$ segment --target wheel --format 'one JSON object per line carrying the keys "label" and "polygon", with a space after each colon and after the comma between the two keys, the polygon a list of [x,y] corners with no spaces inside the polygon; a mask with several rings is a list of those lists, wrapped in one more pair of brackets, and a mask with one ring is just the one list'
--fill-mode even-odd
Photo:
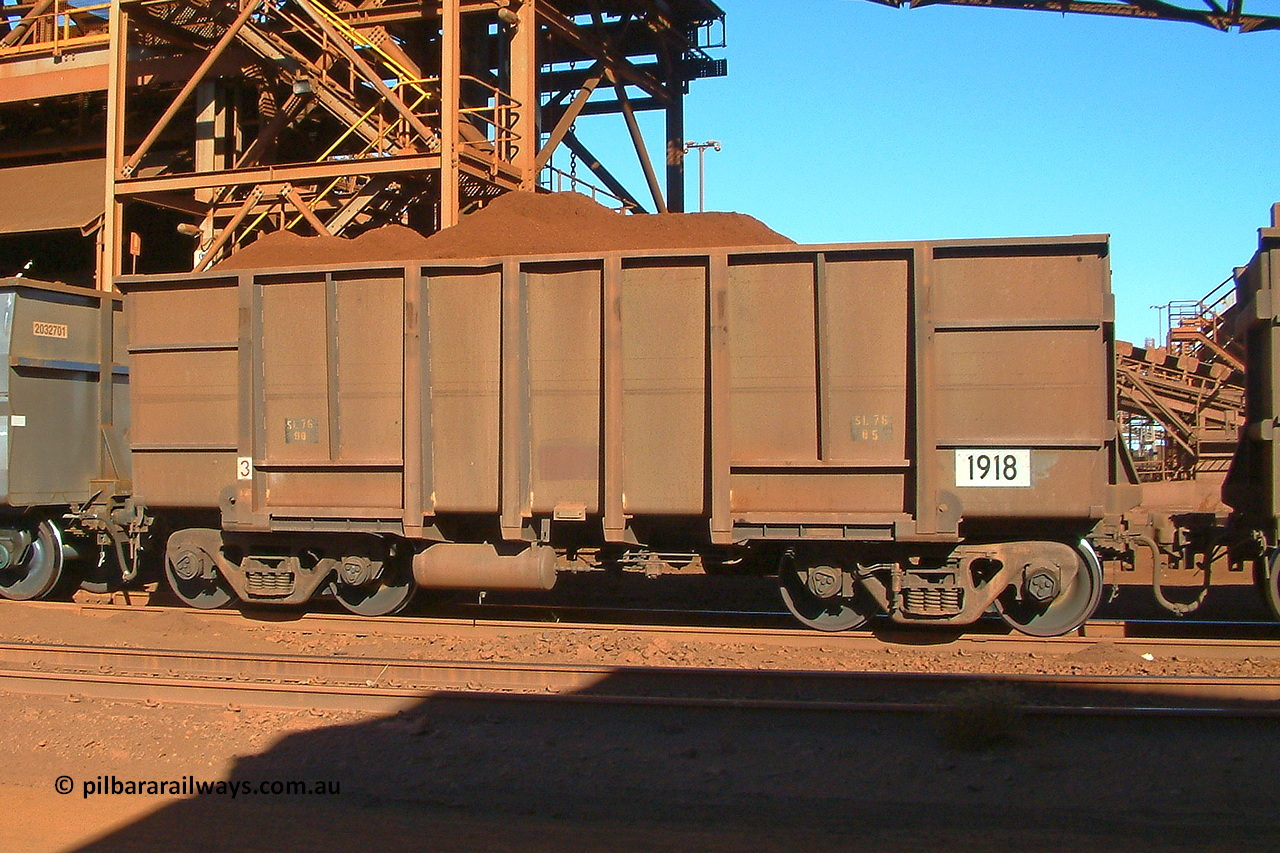
{"label": "wheel", "polygon": [[46,519],[39,522],[35,529],[30,531],[33,539],[21,554],[11,555],[7,565],[0,570],[0,596],[13,600],[33,600],[46,596],[55,588],[61,579],[64,565],[62,537],[59,528],[50,520]]}
{"label": "wheel", "polygon": [[1280,550],[1276,550],[1265,564],[1259,579],[1260,590],[1273,618],[1280,620]]}
{"label": "wheel", "polygon": [[810,587],[815,586],[822,590],[822,584],[802,577],[801,572],[809,573],[813,569],[836,569],[837,567],[810,565],[796,558],[784,556],[779,567],[778,579],[780,595],[789,612],[804,625],[821,631],[834,632],[849,630],[861,626],[875,611],[874,603],[867,601],[864,593],[859,589],[851,599],[837,595],[822,597]]}
{"label": "wheel", "polygon": [[1004,621],[1019,632],[1032,636],[1043,637],[1058,636],[1075,630],[1093,614],[1101,600],[1104,580],[1101,564],[1089,543],[1083,540],[1074,550],[1077,558],[1074,572],[1062,576],[1057,593],[1044,604],[1025,594],[1019,597],[1016,585],[1007,588],[995,602],[996,610]]}
{"label": "wheel", "polygon": [[398,567],[389,567],[386,573],[376,581],[360,585],[335,583],[334,595],[343,608],[354,614],[373,617],[393,614],[403,609],[412,597],[415,585],[411,574]]}
{"label": "wheel", "polygon": [[217,609],[231,602],[232,594],[217,574],[208,555],[202,550],[183,548],[170,551],[165,558],[165,576],[171,591],[184,603],[197,609]]}

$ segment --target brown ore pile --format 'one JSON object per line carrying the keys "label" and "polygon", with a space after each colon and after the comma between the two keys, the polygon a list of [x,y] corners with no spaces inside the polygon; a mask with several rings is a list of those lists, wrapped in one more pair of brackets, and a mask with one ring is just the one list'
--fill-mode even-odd
{"label": "brown ore pile", "polygon": [[288,232],[271,233],[215,266],[217,271],[395,260],[478,258],[511,255],[541,255],[618,250],[686,249],[725,246],[781,245],[794,243],[749,215],[728,213],[621,215],[578,193],[541,194],[514,191],[496,199],[480,211],[463,217],[459,224],[427,238],[406,227],[393,225],[373,230],[353,239],[320,236],[304,237]]}

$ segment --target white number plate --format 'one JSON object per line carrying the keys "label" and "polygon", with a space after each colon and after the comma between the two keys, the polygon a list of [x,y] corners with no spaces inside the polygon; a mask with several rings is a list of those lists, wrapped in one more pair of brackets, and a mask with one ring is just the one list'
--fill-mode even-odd
{"label": "white number plate", "polygon": [[1031,487],[1030,449],[957,449],[955,461],[955,479],[957,487]]}

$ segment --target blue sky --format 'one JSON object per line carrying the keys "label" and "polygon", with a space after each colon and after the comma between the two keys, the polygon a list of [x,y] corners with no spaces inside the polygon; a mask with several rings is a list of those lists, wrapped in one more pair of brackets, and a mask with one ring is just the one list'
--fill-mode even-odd
{"label": "blue sky", "polygon": [[[1190,24],[956,7],[899,10],[857,0],[801,0],[786,4],[719,0],[727,15],[729,77],[694,83],[685,118],[689,139],[719,139],[725,150],[707,155],[709,209],[748,212],[801,243],[1110,233],[1119,337],[1137,341],[1158,334],[1157,304],[1200,297],[1250,258],[1273,203],[1280,201],[1280,33],[1223,33]],[[1280,3],[1255,0],[1249,11],[1280,14]],[[651,144],[663,136],[656,114],[646,118]],[[696,161],[690,161],[690,207],[696,206]],[[639,195],[644,182],[622,168],[627,184]]]}

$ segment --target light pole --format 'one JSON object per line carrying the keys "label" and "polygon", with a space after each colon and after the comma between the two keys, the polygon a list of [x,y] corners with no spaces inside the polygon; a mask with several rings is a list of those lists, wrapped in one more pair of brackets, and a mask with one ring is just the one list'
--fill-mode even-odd
{"label": "light pole", "polygon": [[[1158,334],[1163,337],[1154,339],[1158,345],[1169,346],[1168,333],[1171,323],[1165,321],[1166,314],[1172,306],[1173,302],[1169,302],[1161,305],[1152,305],[1148,307],[1158,311]],[[1163,344],[1159,343],[1163,338]]]}
{"label": "light pole", "polygon": [[721,150],[721,142],[714,140],[710,140],[701,143],[690,141],[685,143],[685,153],[695,149],[699,151],[699,212],[705,212],[705,154],[708,149]]}

